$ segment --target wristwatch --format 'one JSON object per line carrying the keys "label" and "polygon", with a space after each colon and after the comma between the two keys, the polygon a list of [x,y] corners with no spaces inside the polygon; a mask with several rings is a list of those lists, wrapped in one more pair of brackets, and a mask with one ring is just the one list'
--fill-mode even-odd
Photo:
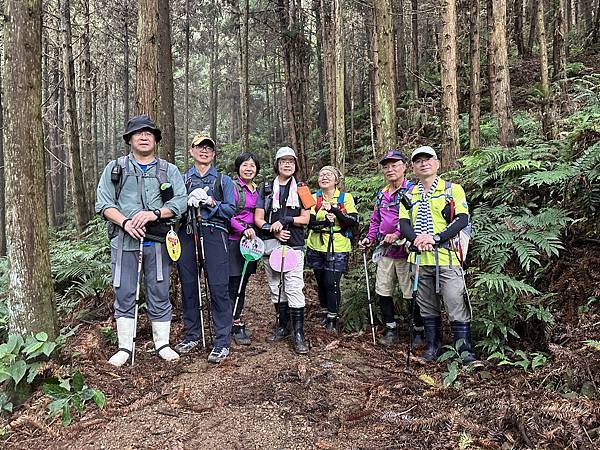
{"label": "wristwatch", "polygon": [[434,245],[438,245],[440,243],[441,239],[439,235],[438,234],[434,234],[433,237]]}
{"label": "wristwatch", "polygon": [[157,219],[160,219],[161,217],[161,213],[160,209],[156,209],[152,212],[157,216]]}

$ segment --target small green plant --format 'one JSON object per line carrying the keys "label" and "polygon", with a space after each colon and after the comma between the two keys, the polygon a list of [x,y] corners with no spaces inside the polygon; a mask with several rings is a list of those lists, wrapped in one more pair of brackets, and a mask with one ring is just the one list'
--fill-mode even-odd
{"label": "small green plant", "polygon": [[585,342],[584,340],[584,344],[595,349],[596,350],[600,351],[600,340],[586,340]]}
{"label": "small green plant", "polygon": [[493,353],[488,358],[488,360],[497,360],[497,366],[505,366],[507,365],[521,368],[526,372],[533,372],[546,364],[548,360],[548,356],[541,352],[534,352],[529,354],[523,350],[514,350],[507,346]]}
{"label": "small green plant", "polygon": [[58,378],[55,383],[47,383],[43,385],[43,392],[53,400],[48,407],[50,418],[60,413],[62,414],[63,425],[68,426],[72,421],[72,407],[81,412],[85,408],[88,401],[93,400],[98,407],[102,409],[106,402],[104,393],[100,390],[88,387],[85,384],[84,376],[76,369],[71,377],[63,378]]}
{"label": "small green plant", "polygon": [[99,329],[103,337],[107,344],[116,345],[118,341],[118,338],[116,333],[113,329],[112,327],[108,326],[107,327],[103,327]]}
{"label": "small green plant", "polygon": [[[447,362],[447,370],[449,371],[443,373],[443,383],[444,387],[454,386],[458,378],[459,368],[463,366],[465,358],[469,353],[465,351],[461,352],[460,349],[464,344],[464,339],[460,339],[452,345],[447,345],[442,348],[446,350],[438,358],[438,362]],[[469,369],[469,366],[464,366],[468,369]]]}
{"label": "small green plant", "polygon": [[22,336],[14,335],[10,335],[8,341],[0,346],[0,384],[11,379],[16,387],[24,378],[27,384],[31,384],[38,374],[38,370],[45,362],[40,360],[42,355],[47,358],[53,353],[57,346],[56,342],[48,340],[48,334],[41,332],[34,335],[28,336],[24,342]]}

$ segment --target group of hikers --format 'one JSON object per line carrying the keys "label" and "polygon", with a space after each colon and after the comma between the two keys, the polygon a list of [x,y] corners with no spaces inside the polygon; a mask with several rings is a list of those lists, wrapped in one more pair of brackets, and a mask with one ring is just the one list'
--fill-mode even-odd
{"label": "group of hikers", "polygon": [[[276,150],[272,179],[257,185],[254,181],[260,171],[260,162],[254,153],[242,153],[235,159],[235,180],[217,170],[213,163],[218,146],[210,136],[194,135],[189,150],[194,164],[184,173],[155,154],[162,133],[149,116],[141,115],[130,118],[123,136],[131,151],[106,165],[98,185],[96,209],[109,223],[114,304],[119,349],[108,361],[117,367],[134,360],[139,297],[142,274],[146,293],[147,314],[151,323],[156,355],[170,362],[206,343],[204,331],[208,328],[213,347],[207,361],[217,364],[229,356],[232,338],[238,345],[250,345],[250,333],[241,319],[249,277],[256,272],[258,262],[243,255],[239,244],[261,241],[263,264],[277,318],[275,329],[266,341],[279,342],[291,337],[294,351],[300,355],[310,352],[304,334],[305,307],[304,264],[314,271],[323,318],[322,323],[330,333],[338,333],[341,299],[340,282],[349,265],[353,234],[358,230],[359,217],[352,195],[344,191],[343,176],[337,168],[325,165],[318,173],[318,191],[313,195],[297,178],[298,158],[290,146]],[[388,150],[379,161],[387,184],[376,196],[367,235],[357,243],[362,252],[374,247],[373,260],[377,265],[375,288],[385,328],[380,344],[394,345],[400,342],[393,294],[397,285],[411,312],[410,342],[427,345],[423,358],[432,361],[439,356],[442,336],[441,301],[447,310],[454,340],[467,364],[475,362],[470,333],[471,312],[461,262],[465,258],[458,237],[471,223],[463,187],[438,177],[439,162],[435,150],[427,146],[412,150],[410,161],[417,183],[408,180],[405,175],[409,162],[399,149]],[[176,260],[182,289],[183,339],[172,348],[169,343],[172,309],[169,294],[171,260]],[[202,295],[202,277],[208,292]]]}

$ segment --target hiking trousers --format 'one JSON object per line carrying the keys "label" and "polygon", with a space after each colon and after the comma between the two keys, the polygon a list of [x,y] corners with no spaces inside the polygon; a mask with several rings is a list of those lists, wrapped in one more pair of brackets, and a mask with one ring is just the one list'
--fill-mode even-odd
{"label": "hiking trousers", "polygon": [[435,266],[420,266],[419,273],[419,281],[417,293],[417,302],[420,308],[422,317],[440,317],[441,313],[441,301],[443,300],[446,309],[451,322],[470,322],[471,318],[470,308],[467,301],[464,280],[462,274],[462,268],[456,265],[452,267],[448,266],[439,266],[439,272],[440,298],[436,298],[436,270]]}
{"label": "hiking trousers", "polygon": [[[169,279],[171,264],[165,244],[156,244],[143,246],[142,276],[140,288],[145,287],[148,320],[160,322],[170,321],[172,316],[172,306],[169,299]],[[122,251],[120,286],[114,288],[115,296],[114,308],[116,317],[134,318],[137,281],[138,257],[139,251]],[[112,272],[114,278],[117,258],[118,249],[111,249],[111,262]],[[157,257],[162,258],[157,265]],[[161,277],[157,272],[161,269]]]}
{"label": "hiking trousers", "polygon": [[[283,303],[287,302],[290,308],[303,308],[305,304],[303,271],[304,267],[304,252],[298,249],[294,249],[299,255],[299,260],[297,266],[291,271],[284,273],[284,285],[282,290],[281,301]],[[271,294],[271,302],[277,304],[278,300],[280,277],[280,273],[272,269],[269,265],[269,256],[264,256],[263,261]]]}
{"label": "hiking trousers", "polygon": [[[208,225],[202,225],[202,231],[205,253],[205,267],[210,293],[212,298],[211,307],[212,324],[214,333],[214,347],[230,347],[232,321],[232,306],[229,296],[229,287],[228,234],[218,228]],[[186,226],[181,226],[178,234],[181,242],[181,256],[178,262],[178,267],[182,289],[183,322],[186,341],[200,341],[200,315],[198,289],[198,266],[203,267],[200,242],[200,235],[198,235],[198,250],[199,264],[196,260],[194,234],[187,234]],[[202,302],[205,307],[208,300],[207,293],[202,292]],[[208,316],[204,314],[205,322]]]}

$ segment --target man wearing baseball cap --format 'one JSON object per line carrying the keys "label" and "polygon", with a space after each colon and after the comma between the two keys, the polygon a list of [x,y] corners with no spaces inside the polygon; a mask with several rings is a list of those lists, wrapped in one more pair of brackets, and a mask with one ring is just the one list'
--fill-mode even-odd
{"label": "man wearing baseball cap", "polygon": [[188,353],[197,347],[204,332],[201,328],[199,298],[199,267],[204,270],[207,280],[212,324],[207,325],[214,330],[214,346],[207,360],[212,363],[219,363],[229,356],[232,324],[232,307],[229,297],[228,223],[235,212],[236,206],[233,181],[229,176],[219,173],[213,163],[216,152],[215,141],[208,135],[199,134],[193,137],[189,151],[195,163],[184,173],[184,180],[188,195],[188,212],[181,224],[178,235],[180,239],[182,252],[178,264],[182,288],[183,306],[184,338],[174,349],[181,354]]}
{"label": "man wearing baseball cap", "polygon": [[[110,222],[111,253],[113,285],[115,293],[114,305],[119,349],[110,359],[109,364],[122,367],[132,355],[134,348],[135,324],[135,305],[138,280],[138,259],[140,248],[143,248],[142,260],[146,293],[147,314],[152,326],[153,338],[158,356],[169,361],[177,359],[178,355],[169,347],[169,340],[172,309],[169,299],[169,285],[171,262],[164,243],[169,225],[164,220],[175,220],[185,212],[186,200],[184,183],[176,166],[156,157],[156,145],[161,139],[161,131],[147,115],[137,115],[129,120],[123,138],[131,149],[130,153],[111,162],[105,167],[97,188],[96,211]],[[164,186],[168,186],[169,195],[165,195]]]}
{"label": "man wearing baseball cap", "polygon": [[[463,270],[461,266],[463,255],[455,239],[463,229],[469,225],[469,212],[464,190],[460,185],[446,181],[437,175],[440,165],[436,152],[432,147],[424,146],[413,150],[411,157],[413,171],[419,181],[406,195],[412,206],[408,209],[403,203],[400,208],[400,228],[403,234],[421,253],[417,299],[423,319],[427,341],[427,348],[424,358],[428,360],[435,360],[439,354],[441,343],[441,297],[448,313],[455,345],[462,339],[460,350],[464,364],[477,363],[472,347],[470,324],[471,318],[471,310],[466,293]],[[415,253],[410,253],[409,261],[415,263]]]}
{"label": "man wearing baseball cap", "polygon": [[[359,246],[363,252],[366,248],[379,244],[384,254],[377,263],[376,282],[376,292],[379,297],[380,308],[386,328],[384,335],[379,342],[384,345],[391,345],[399,343],[399,339],[393,294],[397,282],[405,302],[407,302],[409,311],[411,311],[412,297],[410,275],[410,266],[407,260],[407,253],[401,242],[403,236],[398,227],[399,207],[402,196],[414,184],[405,178],[406,164],[406,159],[399,149],[392,149],[385,153],[379,162],[382,167],[384,176],[388,184],[376,195],[376,200],[373,211],[370,217],[370,226],[366,237],[360,241]],[[415,307],[414,328],[414,341],[417,346],[421,343],[422,326],[418,309]]]}

